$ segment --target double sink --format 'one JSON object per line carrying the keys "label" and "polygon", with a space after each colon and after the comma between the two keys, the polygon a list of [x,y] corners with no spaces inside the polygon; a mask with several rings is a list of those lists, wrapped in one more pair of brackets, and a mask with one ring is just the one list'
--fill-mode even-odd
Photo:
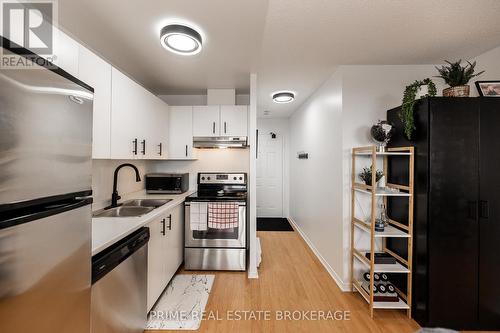
{"label": "double sink", "polygon": [[136,199],[127,201],[117,207],[104,209],[103,211],[95,213],[93,217],[138,217],[146,214],[157,208],[162,206],[173,200],[171,199]]}

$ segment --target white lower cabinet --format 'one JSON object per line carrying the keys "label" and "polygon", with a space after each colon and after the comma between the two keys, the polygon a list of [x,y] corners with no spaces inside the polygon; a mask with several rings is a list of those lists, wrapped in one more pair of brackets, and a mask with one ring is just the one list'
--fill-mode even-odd
{"label": "white lower cabinet", "polygon": [[149,312],[183,261],[183,233],[184,227],[183,204],[180,204],[170,210],[163,216],[152,222],[148,226],[150,229],[150,239],[148,245],[148,282],[147,307]]}

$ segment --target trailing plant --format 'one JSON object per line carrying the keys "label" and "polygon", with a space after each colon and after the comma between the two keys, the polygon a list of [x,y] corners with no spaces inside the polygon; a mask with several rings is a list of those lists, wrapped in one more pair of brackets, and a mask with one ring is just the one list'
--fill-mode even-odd
{"label": "trailing plant", "polygon": [[399,116],[403,124],[404,128],[404,133],[407,139],[411,141],[413,132],[416,128],[414,121],[414,106],[416,98],[417,93],[421,86],[428,85],[428,92],[425,96],[436,96],[437,90],[435,85],[430,78],[427,78],[423,80],[418,80],[414,81],[411,85],[406,86],[403,97],[401,109]]}
{"label": "trailing plant", "polygon": [[[359,174],[360,179],[364,181],[366,185],[368,185],[372,183],[372,168],[370,167],[364,167],[360,173]],[[382,171],[380,170],[376,170],[376,182],[378,182],[384,175]]]}
{"label": "trailing plant", "polygon": [[476,64],[476,60],[472,63],[467,60],[467,65],[461,67],[461,59],[456,62],[444,61],[450,65],[444,65],[440,67],[436,67],[440,75],[435,77],[442,78],[445,82],[447,84],[451,87],[467,85],[468,82],[474,77],[481,75],[484,71],[474,74]]}

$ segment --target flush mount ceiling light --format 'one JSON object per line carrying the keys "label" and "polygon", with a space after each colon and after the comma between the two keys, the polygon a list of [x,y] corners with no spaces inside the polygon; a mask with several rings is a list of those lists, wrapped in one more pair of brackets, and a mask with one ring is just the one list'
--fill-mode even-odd
{"label": "flush mount ceiling light", "polygon": [[275,103],[279,103],[283,104],[284,103],[288,103],[293,102],[293,101],[295,97],[295,93],[288,91],[283,91],[279,92],[276,92],[272,94],[272,98]]}
{"label": "flush mount ceiling light", "polygon": [[189,27],[185,25],[177,24],[173,24],[165,26],[161,29],[160,38],[162,46],[166,49],[174,53],[181,55],[194,55],[200,52],[202,48],[202,39],[201,34],[194,29]]}

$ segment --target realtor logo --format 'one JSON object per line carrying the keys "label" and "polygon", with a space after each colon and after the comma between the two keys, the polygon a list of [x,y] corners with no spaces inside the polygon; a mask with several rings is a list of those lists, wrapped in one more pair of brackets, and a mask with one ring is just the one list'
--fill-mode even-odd
{"label": "realtor logo", "polygon": [[[52,65],[56,58],[54,54],[54,20],[56,13],[56,4],[55,0],[40,0],[34,1],[12,0],[1,0],[1,5],[0,24],[4,47],[11,49],[13,53],[2,50],[0,67],[5,68],[33,68],[34,64],[47,67]],[[32,55],[34,53],[43,58]]]}
{"label": "realtor logo", "polygon": [[11,41],[10,48],[25,48],[40,55],[50,55],[53,51],[53,28],[52,24],[53,20],[54,6],[53,2],[32,2],[24,1],[22,2],[2,1],[2,35]]}

